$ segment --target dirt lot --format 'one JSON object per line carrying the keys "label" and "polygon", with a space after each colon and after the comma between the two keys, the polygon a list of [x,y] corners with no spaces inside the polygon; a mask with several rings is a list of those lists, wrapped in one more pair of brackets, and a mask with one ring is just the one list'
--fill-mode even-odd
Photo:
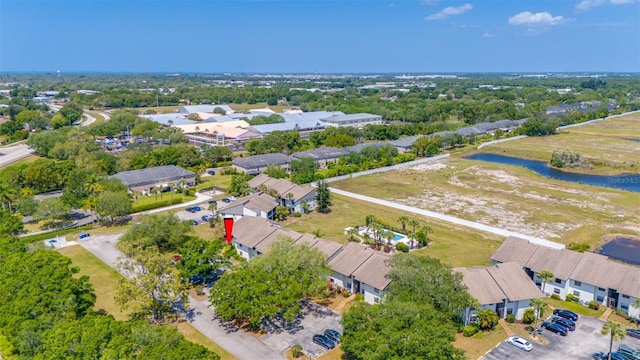
{"label": "dirt lot", "polygon": [[640,227],[637,223],[640,213],[640,194],[546,179],[522,168],[454,158],[450,158],[437,163],[421,165],[412,168],[332,183],[335,187],[346,190],[413,206],[564,243],[587,243],[593,248],[601,242],[604,235],[614,233],[640,235]]}

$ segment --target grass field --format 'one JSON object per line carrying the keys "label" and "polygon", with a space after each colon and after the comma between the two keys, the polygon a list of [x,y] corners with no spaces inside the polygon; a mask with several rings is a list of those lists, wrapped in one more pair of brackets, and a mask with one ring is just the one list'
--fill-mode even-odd
{"label": "grass field", "polygon": [[464,337],[462,333],[458,333],[454,342],[454,346],[465,351],[466,359],[478,359],[497,344],[503,341],[507,338],[507,334],[499,324],[491,331],[481,331],[470,337]]}
{"label": "grass field", "polygon": [[219,188],[226,189],[231,185],[232,175],[227,175],[215,174],[217,175],[202,177],[204,181],[196,185],[196,190],[208,189],[214,187]]}
{"label": "grass field", "polygon": [[[640,216],[640,194],[565,182],[542,178],[524,168],[454,158],[450,158],[437,163],[336,182],[332,186],[345,190],[397,202],[470,220],[564,243],[587,243],[593,250],[600,244],[606,234],[621,234],[640,235],[636,219]],[[451,236],[465,237],[451,225],[445,224],[444,229],[448,229]],[[339,229],[343,228],[341,221],[336,219]]]}
{"label": "grass field", "polygon": [[553,136],[537,137],[531,137],[485,146],[482,151],[487,152],[549,162],[554,150],[570,150],[578,153],[594,165],[591,169],[582,168],[568,169],[570,171],[609,175],[627,172],[634,173],[640,172],[640,142],[631,141],[630,139],[640,139],[640,114],[633,114],[618,118],[609,119],[581,126],[561,130],[559,134]]}
{"label": "grass field", "polygon": [[[85,249],[79,246],[72,246],[57,250],[63,255],[69,257],[72,261],[72,265],[78,267],[79,271],[75,276],[80,276],[85,275],[89,276],[89,282],[93,285],[96,296],[96,302],[94,307],[96,310],[103,309],[108,313],[112,315],[119,320],[127,320],[128,316],[127,312],[121,310],[114,300],[118,282],[122,278],[120,274]],[[186,339],[194,343],[199,344],[219,354],[222,360],[231,360],[235,358],[214,342],[196,330],[190,325],[184,322],[181,322],[175,325],[180,332],[184,335]]]}
{"label": "grass field", "polygon": [[[454,267],[490,264],[490,257],[500,245],[503,239],[497,236],[480,232],[464,227],[418,216],[408,216],[418,220],[423,225],[429,225],[433,231],[429,236],[431,245],[415,252],[419,254],[432,256]],[[292,217],[284,222],[282,226],[304,233],[311,233],[319,231],[322,238],[335,241],[344,244],[348,243],[348,236],[343,233],[346,227],[364,224],[366,216],[370,214],[387,223],[396,226],[402,226],[396,221],[401,215],[408,215],[402,211],[333,194],[333,205],[329,214],[311,213],[298,218]]]}
{"label": "grass field", "polygon": [[146,205],[165,200],[176,199],[181,199],[181,202],[188,202],[197,198],[194,196],[185,196],[184,194],[180,193],[165,192],[160,194],[155,194],[148,196],[139,196],[137,200],[134,199],[132,202],[133,208]]}

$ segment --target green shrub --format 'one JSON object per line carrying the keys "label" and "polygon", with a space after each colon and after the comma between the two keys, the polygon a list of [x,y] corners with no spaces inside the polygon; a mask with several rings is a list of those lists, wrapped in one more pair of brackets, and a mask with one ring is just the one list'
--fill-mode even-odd
{"label": "green shrub", "polygon": [[350,296],[350,292],[345,288],[342,290],[342,294],[345,298]]}
{"label": "green shrub", "polygon": [[506,317],[506,321],[509,323],[514,323],[515,321],[515,315],[513,314],[507,314]]}
{"label": "green shrub", "polygon": [[533,308],[529,308],[527,309],[526,309],[523,315],[522,322],[525,324],[532,324],[536,319],[535,312]]}
{"label": "green shrub", "polygon": [[144,211],[154,209],[171,205],[178,204],[182,203],[183,198],[176,198],[172,199],[166,199],[150,203],[138,205],[134,204],[131,211],[133,213],[141,212]]}
{"label": "green shrub", "polygon": [[560,296],[559,295],[554,293],[554,294],[551,295],[551,298],[557,300],[561,300]]}
{"label": "green shrub", "polygon": [[594,301],[590,301],[589,304],[589,308],[594,310],[598,310],[600,306],[600,304]]}
{"label": "green shrub", "polygon": [[359,293],[355,295],[355,301],[358,302],[364,302],[364,295]]}
{"label": "green shrub", "polygon": [[298,358],[302,356],[303,355],[302,351],[303,349],[301,345],[299,344],[295,344],[292,348],[292,355],[294,358]]}
{"label": "green shrub", "polygon": [[476,334],[479,330],[477,326],[473,325],[468,325],[463,327],[463,336],[468,337],[470,337]]}
{"label": "green shrub", "polygon": [[570,302],[578,302],[579,300],[580,299],[572,294],[567,294],[565,301]]}
{"label": "green shrub", "polygon": [[296,211],[294,214],[294,217],[300,217],[303,215],[301,213]]}
{"label": "green shrub", "polygon": [[590,246],[588,244],[576,243],[571,243],[566,247],[570,250],[583,253],[583,252],[588,251],[590,250]]}
{"label": "green shrub", "polygon": [[490,309],[484,309],[482,310],[477,310],[476,314],[478,318],[478,327],[482,330],[490,330],[494,328],[498,324],[499,318],[498,314],[494,310]]}
{"label": "green shrub", "polygon": [[406,252],[405,253],[409,251],[409,247],[405,243],[399,242],[398,242],[395,247],[397,248],[395,249],[402,252]]}

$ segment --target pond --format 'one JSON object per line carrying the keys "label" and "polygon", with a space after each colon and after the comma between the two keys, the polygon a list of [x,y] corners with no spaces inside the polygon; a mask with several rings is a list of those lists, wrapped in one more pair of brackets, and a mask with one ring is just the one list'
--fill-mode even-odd
{"label": "pond", "polygon": [[501,164],[524,167],[544,177],[558,180],[617,189],[635,192],[640,192],[640,174],[623,174],[612,176],[608,176],[584,174],[574,173],[562,171],[552,168],[546,162],[530,160],[494,154],[484,153],[480,153],[465,157],[466,159],[483,161]]}
{"label": "pond", "polygon": [[604,245],[599,251],[600,254],[605,255],[611,258],[632,264],[640,265],[640,241],[624,237],[617,237]]}

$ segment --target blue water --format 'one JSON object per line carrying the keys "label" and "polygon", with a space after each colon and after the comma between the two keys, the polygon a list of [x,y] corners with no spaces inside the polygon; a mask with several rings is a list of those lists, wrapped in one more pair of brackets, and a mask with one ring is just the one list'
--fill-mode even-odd
{"label": "blue water", "polygon": [[600,249],[599,253],[608,257],[632,264],[640,265],[640,241],[635,240],[623,237],[617,237],[607,243]]}
{"label": "blue water", "polygon": [[551,168],[546,162],[529,160],[501,155],[484,153],[480,153],[465,157],[466,159],[483,161],[502,164],[524,167],[544,177],[564,181],[618,189],[634,192],[640,192],[640,174],[623,174],[612,176],[591,175],[566,172]]}
{"label": "blue water", "polygon": [[403,239],[405,237],[398,234],[396,234],[394,233],[393,241],[398,241]]}

